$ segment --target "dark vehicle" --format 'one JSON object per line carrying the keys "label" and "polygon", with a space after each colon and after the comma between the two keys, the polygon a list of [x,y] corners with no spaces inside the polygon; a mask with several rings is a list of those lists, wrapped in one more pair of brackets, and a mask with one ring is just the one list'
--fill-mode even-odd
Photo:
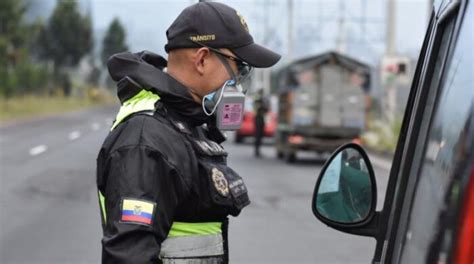
{"label": "dark vehicle", "polygon": [[348,144],[337,150],[324,166],[316,185],[312,203],[313,212],[318,219],[330,227],[347,233],[375,238],[377,242],[372,263],[474,263],[474,72],[473,67],[474,3],[470,1],[436,1],[417,66],[388,182],[384,204],[381,211],[376,211],[376,178],[369,159],[362,148],[355,144]]}
{"label": "dark vehicle", "polygon": [[295,61],[280,71],[277,76],[279,99],[278,124],[276,138],[276,144],[277,156],[291,163],[295,160],[298,151],[313,151],[317,153],[332,152],[341,145],[358,139],[365,126],[367,93],[370,82],[370,67],[362,62],[336,52],[328,52],[319,55]]}

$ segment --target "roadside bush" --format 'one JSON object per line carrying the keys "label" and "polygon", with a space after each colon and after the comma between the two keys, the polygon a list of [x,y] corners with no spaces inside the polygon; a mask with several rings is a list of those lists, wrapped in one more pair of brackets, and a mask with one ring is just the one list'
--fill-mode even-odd
{"label": "roadside bush", "polygon": [[117,101],[116,97],[107,89],[100,88],[93,86],[95,87],[88,87],[87,90],[87,95],[88,99],[95,103],[103,103],[107,104],[116,103]]}
{"label": "roadside bush", "polygon": [[9,69],[3,68],[0,71],[0,95],[7,98],[14,96],[28,94],[38,94],[43,93],[47,90],[48,80],[50,77],[47,67],[41,64],[34,64],[26,62],[22,62]]}
{"label": "roadside bush", "polygon": [[402,123],[402,117],[397,118],[390,124],[385,121],[377,120],[369,122],[369,126],[367,131],[362,137],[363,144],[374,150],[385,153],[389,154],[393,154],[395,150],[397,144]]}

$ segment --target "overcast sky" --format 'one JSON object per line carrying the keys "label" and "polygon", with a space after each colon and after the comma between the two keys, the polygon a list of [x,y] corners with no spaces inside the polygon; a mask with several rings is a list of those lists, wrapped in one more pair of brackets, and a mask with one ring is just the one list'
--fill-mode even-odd
{"label": "overcast sky", "polygon": [[[293,33],[294,38],[292,54],[293,58],[298,58],[337,48],[337,39],[342,38],[345,52],[352,56],[373,64],[377,62],[385,49],[386,15],[386,0],[294,0]],[[118,17],[126,27],[127,35],[127,43],[132,51],[149,50],[165,55],[163,47],[166,42],[165,30],[185,7],[198,1],[182,0],[79,0],[82,10],[90,10],[93,20],[96,42],[100,43],[107,28],[114,17]],[[223,2],[237,9],[245,18],[252,34],[257,43],[263,43],[267,31],[266,45],[284,55],[282,63],[286,62],[287,49],[288,15],[287,1],[277,0],[228,0]],[[417,57],[427,26],[428,0],[396,0],[396,48],[399,53]],[[44,5],[49,5],[51,10],[54,6],[56,0],[37,0]],[[343,31],[339,30],[341,17],[343,21]]]}
{"label": "overcast sky", "polygon": [[[351,55],[372,63],[376,61],[385,50],[386,14],[386,1],[380,0],[294,0],[293,49],[292,54],[294,58],[315,54],[323,51],[337,49],[336,40],[341,37],[345,42],[345,51]],[[163,47],[166,42],[165,33],[167,28],[178,15],[182,9],[197,1],[138,0],[133,1],[119,0],[92,0],[92,9],[95,27],[98,33],[104,32],[113,17],[118,17],[126,26],[128,37],[128,42],[132,50],[139,50],[148,49],[164,55]],[[288,14],[287,1],[269,0],[235,0],[233,1],[221,1],[233,7],[243,14],[256,41],[263,44],[266,20],[268,34],[267,45],[285,56],[287,52],[287,22]],[[427,24],[428,0],[397,0],[396,46],[399,53],[416,56],[422,42]],[[342,37],[339,28],[339,20],[344,18]]]}

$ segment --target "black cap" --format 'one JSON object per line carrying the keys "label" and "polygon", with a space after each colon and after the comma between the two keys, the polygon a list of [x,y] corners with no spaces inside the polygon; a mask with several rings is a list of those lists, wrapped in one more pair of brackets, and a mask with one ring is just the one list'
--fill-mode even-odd
{"label": "black cap", "polygon": [[234,9],[224,4],[215,2],[200,2],[185,8],[172,24],[167,31],[167,36],[168,42],[165,46],[166,53],[173,49],[201,47],[195,42],[214,48],[228,48],[238,57],[247,63],[254,67],[261,68],[269,67],[277,63],[282,56],[264,47],[254,43],[253,39],[249,32],[247,24],[242,16]]}

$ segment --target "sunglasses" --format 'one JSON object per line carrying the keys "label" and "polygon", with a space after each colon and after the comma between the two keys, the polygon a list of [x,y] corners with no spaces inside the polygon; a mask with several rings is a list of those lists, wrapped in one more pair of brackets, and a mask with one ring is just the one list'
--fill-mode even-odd
{"label": "sunglasses", "polygon": [[237,66],[238,71],[238,75],[236,76],[237,80],[236,79],[237,83],[242,83],[246,81],[251,74],[253,67],[249,65],[249,64],[238,58],[224,53],[221,51],[215,48],[210,47],[201,43],[194,41],[193,40],[194,43],[206,48],[207,48],[213,52],[226,58],[235,62]]}

